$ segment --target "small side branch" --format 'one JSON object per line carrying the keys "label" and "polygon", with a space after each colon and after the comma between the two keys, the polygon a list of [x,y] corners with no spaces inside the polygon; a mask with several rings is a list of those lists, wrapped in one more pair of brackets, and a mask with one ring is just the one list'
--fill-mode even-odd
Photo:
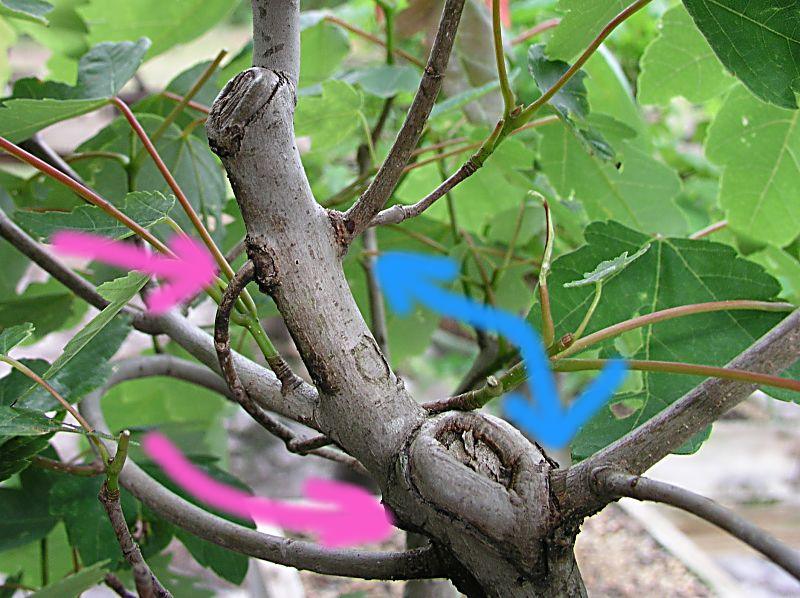
{"label": "small side branch", "polygon": [[120,493],[118,479],[126,458],[130,432],[126,431],[120,435],[116,454],[107,466],[107,478],[101,488],[98,497],[106,512],[125,559],[130,564],[137,592],[140,598],[171,598],[171,593],[165,589],[152,572],[143,557],[140,549],[133,539],[128,528],[120,503]]}
{"label": "small side branch", "polygon": [[[678,448],[728,411],[751,395],[758,386],[755,382],[712,378],[702,383],[645,423],[587,459],[556,476],[553,481],[556,492],[563,500],[564,513],[589,514],[599,508],[596,494],[591,491],[591,474],[600,467],[610,466],[636,474],[640,474]],[[777,375],[797,361],[800,354],[800,310],[796,310],[760,339],[728,364],[726,368]]]}
{"label": "small side branch", "polygon": [[721,528],[758,551],[800,581],[800,552],[785,545],[764,531],[732,511],[707,498],[670,484],[634,475],[611,468],[600,468],[594,472],[593,478],[598,492],[607,495],[631,497],[639,500],[663,503],[691,513]]}
{"label": "small side branch", "polygon": [[[283,441],[290,452],[301,454],[313,454],[339,462],[363,473],[363,467],[353,458],[330,448],[325,447],[331,440],[323,436],[301,439],[297,438],[293,430],[270,415],[261,408],[245,389],[236,370],[231,351],[229,328],[231,312],[236,300],[246,285],[255,278],[255,266],[249,259],[231,280],[221,300],[215,320],[214,343],[221,370],[235,401],[263,428]],[[269,359],[269,365],[280,381],[283,392],[288,392],[302,383],[293,373],[282,357],[277,354]]]}
{"label": "small side branch", "polygon": [[369,226],[371,222],[385,204],[397,185],[425,126],[441,87],[452,49],[464,4],[464,0],[447,0],[442,15],[432,49],[417,92],[404,122],[391,149],[372,182],[359,199],[344,215],[345,226],[350,239],[354,238]]}

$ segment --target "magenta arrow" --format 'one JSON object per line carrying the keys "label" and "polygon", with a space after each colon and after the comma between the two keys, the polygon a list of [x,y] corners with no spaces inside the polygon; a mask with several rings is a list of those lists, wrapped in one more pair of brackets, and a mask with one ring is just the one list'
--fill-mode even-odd
{"label": "magenta arrow", "polygon": [[149,294],[146,300],[149,308],[156,313],[161,313],[193,295],[213,282],[217,272],[213,258],[202,244],[185,235],[177,235],[170,240],[169,246],[175,255],[171,257],[154,254],[145,249],[133,245],[86,233],[62,231],[52,236],[52,243],[59,253],[100,261],[107,264],[139,271],[159,277],[168,282]]}
{"label": "magenta arrow", "polygon": [[348,546],[383,541],[393,532],[390,518],[380,503],[366,490],[350,484],[315,478],[305,480],[303,491],[306,498],[318,504],[312,505],[292,505],[252,495],[214,480],[192,464],[168,439],[159,433],[152,432],[143,437],[144,452],[162,468],[169,477],[190,494],[210,506],[240,517],[250,517],[257,522],[275,524],[295,532],[314,533],[319,539],[320,543],[327,547]]}

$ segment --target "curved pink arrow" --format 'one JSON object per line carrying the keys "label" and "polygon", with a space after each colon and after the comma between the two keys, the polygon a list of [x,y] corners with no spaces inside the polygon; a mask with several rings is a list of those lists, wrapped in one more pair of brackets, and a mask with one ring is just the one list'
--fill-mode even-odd
{"label": "curved pink arrow", "polygon": [[161,313],[193,295],[213,282],[217,272],[217,268],[211,255],[202,244],[185,235],[176,235],[167,243],[176,256],[170,257],[154,254],[145,249],[127,243],[111,240],[105,237],[80,232],[62,231],[52,236],[52,243],[57,251],[61,253],[100,261],[107,264],[139,271],[157,276],[168,281],[149,294],[146,300],[151,311]]}
{"label": "curved pink arrow", "polygon": [[366,490],[350,484],[314,478],[305,480],[303,491],[306,498],[319,503],[314,505],[292,505],[254,496],[214,480],[195,466],[164,436],[152,431],[143,438],[144,452],[162,468],[169,477],[185,490],[206,504],[236,516],[249,517],[258,522],[276,524],[292,531],[316,534],[322,545],[329,547],[353,545],[384,541],[392,532],[391,520],[382,505]]}

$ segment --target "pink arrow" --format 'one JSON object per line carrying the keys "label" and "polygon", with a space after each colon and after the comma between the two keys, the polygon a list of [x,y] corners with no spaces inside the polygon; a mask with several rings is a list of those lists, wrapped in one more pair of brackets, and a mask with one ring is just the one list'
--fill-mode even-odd
{"label": "pink arrow", "polygon": [[312,505],[292,505],[251,495],[214,480],[196,467],[165,437],[152,431],[143,438],[144,452],[162,468],[169,477],[185,490],[204,503],[233,515],[251,518],[258,522],[276,524],[293,531],[316,534],[323,545],[328,547],[347,546],[384,541],[392,532],[391,520],[382,505],[366,490],[350,484],[315,478],[310,478],[305,481],[303,490],[305,497],[319,504]]}
{"label": "pink arrow", "polygon": [[193,295],[213,282],[217,269],[212,257],[203,245],[185,235],[177,235],[170,240],[169,246],[176,256],[168,257],[151,253],[145,249],[129,244],[86,233],[62,231],[55,234],[51,239],[55,249],[61,253],[100,261],[110,265],[131,269],[158,276],[170,282],[150,293],[146,300],[149,308],[156,313],[161,313]]}

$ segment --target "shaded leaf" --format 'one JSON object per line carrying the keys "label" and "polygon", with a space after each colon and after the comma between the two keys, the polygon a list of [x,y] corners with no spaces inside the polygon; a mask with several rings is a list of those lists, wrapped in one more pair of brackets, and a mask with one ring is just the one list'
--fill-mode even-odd
{"label": "shaded leaf", "polygon": [[57,430],[61,430],[62,426],[60,422],[52,420],[39,412],[28,409],[6,406],[0,406],[0,436],[36,436]]}
{"label": "shaded leaf", "polygon": [[[577,328],[594,296],[593,287],[563,288],[563,284],[573,280],[602,261],[612,259],[624,252],[635,253],[650,243],[650,250],[604,284],[602,298],[586,330],[588,334],[638,315],[687,304],[736,299],[774,300],[780,289],[776,281],[758,265],[738,257],[732,247],[707,241],[670,238],[651,238],[614,222],[590,224],[585,231],[587,245],[556,260],[549,278],[553,314],[557,338]],[[750,311],[732,311],[701,314],[679,318],[641,328],[641,343],[629,357],[637,359],[674,361],[723,366],[780,321],[784,314]],[[700,381],[698,377],[642,372],[642,390],[618,394],[584,427],[573,442],[572,449],[577,458],[584,458],[637,427],[671,404]],[[614,404],[622,401],[634,406],[625,418],[614,415]],[[611,357],[619,353],[612,340],[600,345],[602,357]],[[538,322],[538,307],[532,313],[531,322]]]}
{"label": "shaded leaf", "polygon": [[681,189],[681,182],[674,171],[650,156],[648,152],[628,141],[610,136],[608,128],[604,130],[621,159],[621,168],[588,154],[570,127],[550,126],[541,129],[540,160],[543,172],[559,195],[565,199],[573,196],[581,202],[591,220],[615,219],[643,231],[666,234],[684,234],[686,227],[685,220],[674,202]]}
{"label": "shaded leaf", "polygon": [[0,438],[0,481],[7,479],[12,475],[20,472],[26,469],[30,464],[30,458],[36,455],[47,448],[52,434],[45,434],[36,436],[15,436],[3,441]]}
{"label": "shaded leaf", "polygon": [[30,137],[35,133],[55,123],[89,113],[105,105],[108,101],[103,99],[56,100],[52,99],[38,100],[28,99],[14,99],[4,102],[0,108],[0,134],[13,142],[17,143]]}
{"label": "shaded leaf", "polygon": [[307,96],[299,98],[295,119],[297,135],[310,136],[312,141],[312,151],[317,151],[337,146],[362,127],[361,112],[363,100],[362,94],[346,82],[334,80],[322,83],[322,96]]}
{"label": "shaded leaf", "polygon": [[[116,560],[123,559],[117,539],[102,505],[97,498],[104,479],[100,476],[91,478],[65,475],[54,477],[49,496],[50,510],[52,514],[61,518],[64,522],[70,542],[78,549],[83,564],[88,565],[112,557]],[[135,522],[137,510],[135,500],[130,493],[123,490],[120,495],[122,510],[129,525]]]}
{"label": "shaded leaf", "polygon": [[0,354],[5,355],[14,347],[31,337],[34,331],[34,326],[30,323],[26,323],[4,329],[0,334]]}
{"label": "shaded leaf", "polygon": [[74,294],[65,288],[56,281],[52,279],[42,283],[32,283],[20,294],[0,300],[0,326],[7,327],[29,322],[35,327],[33,334],[36,338],[40,338],[65,326],[85,311],[86,305],[78,300]]}
{"label": "shaded leaf", "polygon": [[[16,211],[14,218],[18,224],[30,234],[41,241],[49,240],[54,233],[64,230],[70,230],[96,234],[115,239],[122,239],[134,234],[130,229],[95,206],[82,205],[69,212],[52,211],[54,212]],[[171,196],[167,197],[159,192],[134,192],[128,194],[119,209],[133,220],[142,226],[148,228],[165,220],[175,203],[175,198]]]}
{"label": "shaded leaf", "polygon": [[43,0],[0,0],[0,16],[26,20],[46,25],[48,22],[46,16],[49,12],[53,10],[53,5]]}
{"label": "shaded leaf", "polygon": [[682,0],[697,25],[723,64],[747,86],[760,99],[784,108],[797,109],[796,93],[800,91],[800,14],[796,2],[776,2],[768,0]]}
{"label": "shaded leaf", "polygon": [[364,91],[372,95],[383,98],[389,98],[403,92],[412,93],[417,89],[419,82],[419,71],[413,67],[396,65],[383,65],[375,67],[368,67],[351,73],[345,78],[349,82],[359,84]]}
{"label": "shaded leaf", "polygon": [[109,561],[105,560],[83,569],[41,589],[33,594],[31,598],[63,598],[67,596],[78,596],[86,590],[98,584],[104,577],[106,573]]}
{"label": "shaded leaf", "polygon": [[42,538],[46,536],[59,520],[48,512],[48,504],[46,500],[33,500],[29,493],[22,490],[6,488],[0,488],[0,533],[0,551],[24,545]]}

